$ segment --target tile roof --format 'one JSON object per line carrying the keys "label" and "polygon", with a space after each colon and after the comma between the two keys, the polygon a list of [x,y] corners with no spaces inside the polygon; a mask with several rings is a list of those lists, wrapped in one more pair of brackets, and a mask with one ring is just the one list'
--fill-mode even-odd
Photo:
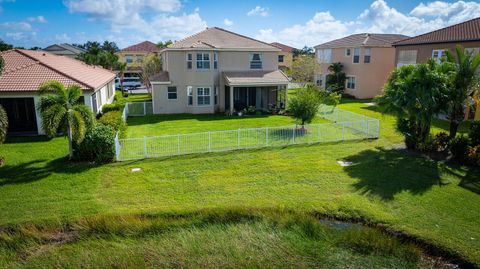
{"label": "tile roof", "polygon": [[152,82],[168,82],[170,81],[169,77],[169,73],[166,71],[162,71],[150,77],[149,80]]}
{"label": "tile roof", "polygon": [[444,28],[424,34],[410,38],[394,43],[394,46],[421,44],[444,43],[463,41],[480,41],[480,17],[474,19],[457,24]]}
{"label": "tile roof", "polygon": [[269,44],[272,45],[280,49],[284,52],[292,53],[295,48],[289,46],[278,42],[274,42]]}
{"label": "tile roof", "polygon": [[394,42],[402,40],[408,38],[408,36],[396,34],[379,34],[364,33],[360,34],[356,34],[352,35],[315,46],[316,49],[323,48],[338,48],[360,46],[383,47],[390,47]]}
{"label": "tile roof", "polygon": [[38,51],[14,49],[0,53],[5,61],[4,71],[0,77],[0,92],[17,91],[37,91],[40,86],[46,81],[51,80],[56,80],[67,86],[74,85],[78,85],[85,90],[95,90],[114,79],[115,73],[97,66],[90,66],[80,61],[63,56],[59,56],[43,51]]}
{"label": "tile roof", "polygon": [[256,49],[278,51],[279,49],[267,43],[245,36],[217,27],[212,27],[200,32],[180,40],[169,46],[164,50],[175,49],[201,48],[224,49]]}
{"label": "tile roof", "polygon": [[155,43],[148,41],[143,41],[143,42],[130,46],[120,50],[122,52],[159,52],[160,50]]}
{"label": "tile roof", "polygon": [[279,70],[273,71],[233,71],[223,72],[223,75],[226,80],[226,84],[231,86],[252,85],[274,85],[278,84],[282,85],[290,83],[287,77],[283,72]]}

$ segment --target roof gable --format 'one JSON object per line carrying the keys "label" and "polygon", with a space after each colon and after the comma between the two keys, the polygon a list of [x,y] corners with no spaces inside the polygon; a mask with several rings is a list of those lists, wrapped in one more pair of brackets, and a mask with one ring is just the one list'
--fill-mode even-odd
{"label": "roof gable", "polygon": [[292,53],[295,48],[289,46],[278,42],[272,42],[274,43],[270,43],[270,45],[274,46],[280,49],[284,52]]}
{"label": "roof gable", "polygon": [[321,48],[331,48],[354,47],[364,46],[373,47],[391,47],[394,42],[408,38],[408,36],[396,34],[383,34],[365,33],[360,34],[356,34],[345,37],[328,42],[315,46],[316,49]]}
{"label": "roof gable", "polygon": [[68,86],[73,85],[78,85],[85,90],[95,90],[109,82],[115,77],[114,73],[100,67],[87,65],[83,62],[62,56],[59,56],[42,51],[23,50],[16,49],[3,52],[1,54],[5,61],[4,71],[0,79],[0,91],[37,91],[40,86],[46,81],[51,80],[56,80]]}
{"label": "roof gable", "polygon": [[127,47],[121,50],[123,52],[149,52],[153,53],[161,51],[160,50],[155,43],[148,41],[143,41],[143,42]]}
{"label": "roof gable", "polygon": [[245,36],[217,27],[212,27],[190,36],[176,42],[165,49],[165,50],[174,49],[203,48],[218,49],[250,49],[267,50],[278,51],[279,49],[267,43]]}
{"label": "roof gable", "polygon": [[410,38],[394,43],[395,46],[400,45],[429,44],[434,43],[444,43],[464,41],[480,41],[480,17],[460,23],[417,36]]}

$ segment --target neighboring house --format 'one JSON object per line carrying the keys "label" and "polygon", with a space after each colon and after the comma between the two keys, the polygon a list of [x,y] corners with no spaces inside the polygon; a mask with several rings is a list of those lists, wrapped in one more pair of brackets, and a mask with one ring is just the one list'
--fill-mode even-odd
{"label": "neighboring house", "polygon": [[64,43],[62,44],[54,44],[49,46],[42,50],[49,52],[49,53],[61,56],[66,56],[74,59],[81,53],[87,52],[86,51],[86,50],[79,47]]}
{"label": "neighboring house", "polygon": [[[444,28],[414,37],[397,42],[393,44],[396,49],[396,63],[397,67],[404,65],[410,64],[425,63],[428,59],[432,58],[438,61],[446,55],[446,51],[449,50],[455,54],[455,47],[459,45],[474,53],[479,53],[480,49],[480,17]],[[478,104],[476,109],[475,120],[480,120],[480,104]],[[465,115],[468,117],[469,113]]]}
{"label": "neighboring house", "polygon": [[295,48],[276,42],[270,43],[270,45],[272,45],[280,49],[281,50],[278,55],[278,64],[279,68],[283,71],[285,71],[291,67],[293,60],[293,51]]}
{"label": "neighboring house", "polygon": [[234,112],[253,105],[259,110],[267,110],[271,108],[285,106],[286,87],[289,79],[278,68],[278,54],[281,50],[269,44],[216,27],[210,28],[179,41],[162,50],[163,72],[150,78],[153,87],[152,96],[154,113],[211,113],[227,111]]}
{"label": "neighboring house", "polygon": [[343,71],[347,76],[345,93],[360,99],[371,98],[381,93],[384,85],[390,73],[395,67],[395,48],[391,45],[395,42],[409,37],[395,34],[375,34],[364,33],[360,34],[356,34],[315,46],[315,55],[319,65],[316,71],[315,80],[316,84],[325,88],[326,75],[329,74],[328,68],[332,63],[339,62],[343,64]]}
{"label": "neighboring house", "polygon": [[119,57],[119,61],[127,63],[127,69],[124,73],[126,77],[138,77],[141,72],[140,66],[143,62],[146,57],[151,54],[159,54],[160,50],[155,43],[149,41],[146,41],[130,46],[120,50],[117,54]]}
{"label": "neighboring house", "polygon": [[115,74],[107,70],[97,66],[90,66],[80,61],[66,57],[54,55],[44,51],[38,51],[14,49],[13,50],[5,51],[0,54],[3,58],[5,62],[4,70],[0,78],[0,103],[6,110],[9,121],[9,133],[21,133],[44,134],[42,127],[42,121],[38,111],[38,104],[39,100],[38,89],[44,82],[51,80],[56,80],[67,86],[72,85],[78,85],[83,89],[84,93],[82,100],[87,106],[91,107],[94,113],[98,113],[104,104],[111,103],[114,98],[114,82]]}

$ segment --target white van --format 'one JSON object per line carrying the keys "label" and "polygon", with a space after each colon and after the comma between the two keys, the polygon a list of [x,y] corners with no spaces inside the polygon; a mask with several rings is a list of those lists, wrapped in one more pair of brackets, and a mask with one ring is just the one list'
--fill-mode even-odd
{"label": "white van", "polygon": [[[123,80],[123,86],[125,89],[132,88],[137,88],[142,86],[142,84],[139,77],[125,77]],[[115,85],[116,89],[120,89],[121,86],[120,79],[119,77],[115,78]]]}

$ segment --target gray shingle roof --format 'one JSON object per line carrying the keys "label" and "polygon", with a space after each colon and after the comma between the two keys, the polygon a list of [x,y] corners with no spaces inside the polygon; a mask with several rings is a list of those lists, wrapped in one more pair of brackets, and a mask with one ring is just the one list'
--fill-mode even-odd
{"label": "gray shingle roof", "polygon": [[278,48],[267,43],[220,28],[216,27],[212,27],[200,32],[180,40],[169,46],[166,50],[173,49],[203,48],[210,49],[255,49],[264,50],[281,51]]}
{"label": "gray shingle roof", "polygon": [[321,48],[331,48],[354,47],[364,46],[371,47],[390,47],[395,42],[408,38],[408,36],[396,34],[377,34],[364,33],[360,34],[356,34],[352,35],[315,46],[316,49]]}

